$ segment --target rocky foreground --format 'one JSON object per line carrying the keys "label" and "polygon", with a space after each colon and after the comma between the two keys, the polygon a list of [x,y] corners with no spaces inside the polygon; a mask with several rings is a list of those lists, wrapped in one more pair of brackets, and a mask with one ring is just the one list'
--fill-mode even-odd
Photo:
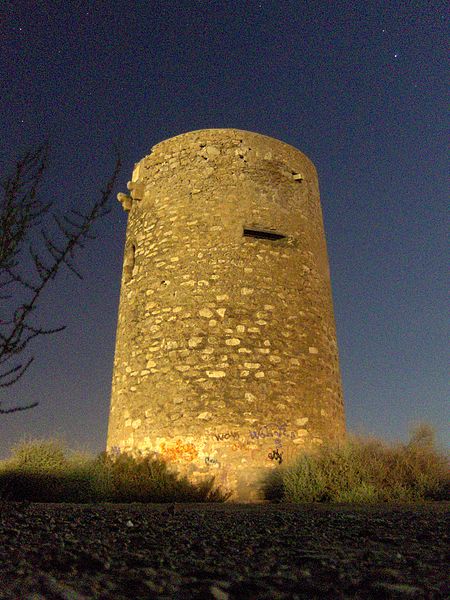
{"label": "rocky foreground", "polygon": [[419,506],[378,506],[357,508],[348,506],[199,504],[193,505],[75,505],[2,503],[0,507],[0,598],[28,600],[137,599],[149,598],[226,600],[304,598],[449,598],[447,568],[449,503],[436,503]]}

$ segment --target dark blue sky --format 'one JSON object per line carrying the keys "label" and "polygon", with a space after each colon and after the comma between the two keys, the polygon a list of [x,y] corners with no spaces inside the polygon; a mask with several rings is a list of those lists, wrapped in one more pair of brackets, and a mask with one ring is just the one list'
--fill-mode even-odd
{"label": "dark blue sky", "polygon": [[[449,395],[446,375],[448,327],[445,312],[445,245],[447,64],[445,2],[392,1],[348,2],[269,0],[80,1],[28,2],[16,0],[1,4],[1,45],[0,165],[2,175],[23,151],[49,135],[53,150],[42,193],[62,211],[69,207],[86,208],[110,174],[114,163],[113,142],[120,140],[124,165],[117,191],[124,191],[134,165],[160,140],[191,130],[213,127],[233,127],[264,133],[294,145],[310,157],[318,169],[331,270],[348,430],[404,440],[412,423],[427,420],[437,428],[441,442],[448,442],[446,399]],[[72,445],[100,451],[105,444],[126,216],[114,198],[112,213],[97,227],[97,237],[78,258],[85,279],[82,283],[65,271],[41,303],[40,322],[46,325],[68,324],[66,331],[34,344],[35,363],[19,384],[2,392],[2,407],[39,400],[38,409],[0,417],[0,457],[21,437],[63,436]]]}

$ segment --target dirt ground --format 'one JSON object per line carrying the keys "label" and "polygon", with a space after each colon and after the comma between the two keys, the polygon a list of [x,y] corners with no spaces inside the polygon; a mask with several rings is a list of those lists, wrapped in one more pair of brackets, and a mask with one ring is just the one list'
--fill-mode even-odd
{"label": "dirt ground", "polygon": [[424,505],[379,505],[364,507],[337,505],[244,505],[224,504],[80,505],[0,503],[0,599],[40,600],[125,599],[213,599],[217,600],[359,598],[449,598],[448,557],[449,503],[437,502]]}

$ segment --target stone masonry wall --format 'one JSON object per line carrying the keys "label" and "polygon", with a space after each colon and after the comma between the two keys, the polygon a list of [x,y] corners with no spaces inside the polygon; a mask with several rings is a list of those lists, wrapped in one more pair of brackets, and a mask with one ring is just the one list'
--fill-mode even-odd
{"label": "stone masonry wall", "polygon": [[345,424],[328,264],[316,172],[311,160],[294,148],[270,137],[233,129],[210,129],[184,134],[157,144],[136,166],[130,184],[131,196],[118,195],[129,214],[119,312],[107,450],[156,453],[194,481],[213,474],[221,487],[232,490],[234,499],[243,501],[259,499],[261,478],[282,463],[287,464],[298,452],[344,434]]}

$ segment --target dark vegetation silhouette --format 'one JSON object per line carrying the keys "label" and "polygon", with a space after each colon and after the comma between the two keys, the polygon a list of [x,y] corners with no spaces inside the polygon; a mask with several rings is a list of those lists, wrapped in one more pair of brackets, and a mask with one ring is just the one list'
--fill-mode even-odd
{"label": "dark vegetation silhouette", "polygon": [[[33,356],[27,356],[28,345],[36,338],[53,334],[62,330],[65,326],[45,327],[39,324],[36,313],[44,292],[50,287],[56,276],[64,266],[81,278],[75,264],[76,254],[93,235],[92,229],[96,222],[109,212],[109,200],[121,166],[121,161],[118,152],[113,172],[99,196],[84,213],[74,209],[59,217],[51,202],[43,202],[39,197],[39,190],[48,165],[49,143],[45,142],[27,153],[17,162],[11,174],[3,181],[0,204],[0,387],[7,387],[16,383],[25,373],[33,361]],[[38,406],[38,401],[30,404],[4,409],[0,407],[0,415],[29,409]]]}
{"label": "dark vegetation silhouette", "polygon": [[112,456],[102,453],[96,457],[80,453],[70,453],[61,442],[54,440],[42,440],[31,442],[24,442],[13,448],[9,459],[0,462],[0,501],[61,502],[77,502],[81,503],[104,502],[223,502],[230,496],[214,486],[214,478],[210,478],[198,484],[191,484],[188,479],[171,472],[164,461],[152,456],[133,456],[126,454]]}

